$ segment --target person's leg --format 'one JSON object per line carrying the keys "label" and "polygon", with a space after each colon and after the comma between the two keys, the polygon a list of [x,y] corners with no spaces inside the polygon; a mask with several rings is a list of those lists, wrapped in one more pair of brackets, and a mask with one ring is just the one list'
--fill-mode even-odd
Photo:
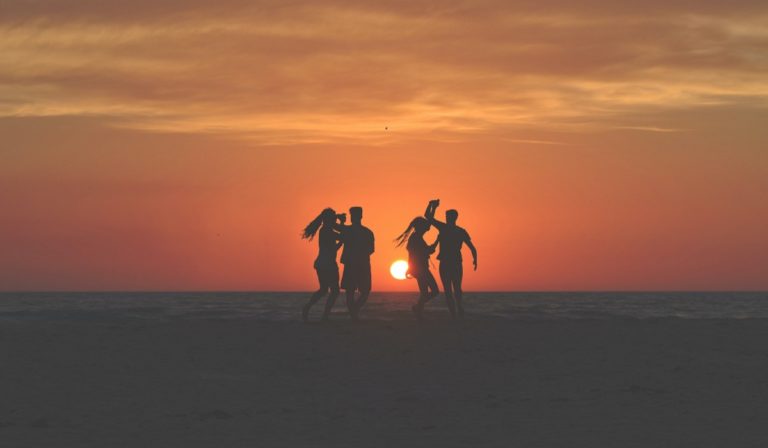
{"label": "person's leg", "polygon": [[360,293],[355,306],[356,308],[356,316],[358,316],[360,312],[367,300],[370,294],[370,289],[362,289],[364,290],[360,290]]}
{"label": "person's leg", "polygon": [[457,309],[457,313],[459,318],[463,318],[464,314],[463,301],[462,303],[463,295],[462,285],[463,277],[463,267],[460,262],[456,267],[455,275],[453,280],[454,288],[454,294],[456,302]]}
{"label": "person's leg", "polygon": [[357,318],[355,303],[355,289],[349,286],[346,290],[346,302],[348,310],[350,316],[353,320]]}
{"label": "person's leg", "polygon": [[441,262],[440,264],[439,271],[441,279],[444,289],[444,293],[447,305],[451,314],[452,319],[456,317],[456,312],[452,292],[452,285],[450,273],[448,268],[448,264]]}
{"label": "person's leg", "polygon": [[313,293],[308,302],[302,309],[302,320],[307,323],[310,308],[323,296],[328,293],[328,287],[322,283],[320,287],[317,291]]}
{"label": "person's leg", "polygon": [[427,287],[429,291],[427,301],[431,300],[439,295],[439,288],[436,281],[434,275],[429,271],[427,271],[426,276]]}
{"label": "person's leg", "polygon": [[346,303],[349,315],[353,320],[356,318],[355,299],[355,292],[357,289],[358,266],[354,264],[345,264],[341,284],[341,288],[345,289]]}
{"label": "person's leg", "polygon": [[411,308],[416,316],[417,320],[421,321],[423,317],[423,311],[424,305],[430,298],[428,290],[428,282],[424,276],[417,277],[417,282],[420,294],[416,304]]}
{"label": "person's leg", "polygon": [[370,265],[365,266],[361,266],[358,278],[358,288],[360,292],[359,296],[355,304],[355,312],[357,317],[365,304],[370,294],[371,288],[371,272]]}
{"label": "person's leg", "polygon": [[330,293],[328,297],[326,302],[324,311],[321,320],[325,321],[329,319],[329,316],[331,312],[336,300],[340,293],[338,286],[336,286],[331,288]]}
{"label": "person's leg", "polygon": [[329,273],[329,279],[328,277],[330,292],[326,302],[324,311],[320,320],[327,321],[337,298],[340,292],[339,287],[339,273],[338,268],[336,265]]}

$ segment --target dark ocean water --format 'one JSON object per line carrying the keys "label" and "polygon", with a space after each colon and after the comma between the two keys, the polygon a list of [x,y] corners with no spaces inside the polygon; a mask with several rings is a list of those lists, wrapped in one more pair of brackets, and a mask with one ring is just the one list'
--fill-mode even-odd
{"label": "dark ocean water", "polygon": [[[90,292],[85,293],[57,292],[39,293],[0,293],[0,320],[111,321],[122,320],[215,319],[246,319],[272,321],[298,320],[301,306],[306,302],[309,293],[281,292]],[[643,319],[666,318],[697,319],[735,319],[768,318],[768,292],[509,292],[477,293],[467,292],[465,296],[465,308],[469,319],[494,318],[518,320],[597,319]],[[363,319],[412,319],[410,308],[417,295],[413,293],[373,293],[362,314]],[[427,317],[448,317],[444,300],[440,296],[426,307]],[[347,318],[344,297],[337,300],[332,319],[343,319]],[[318,318],[324,303],[323,299],[313,309],[312,318]]]}

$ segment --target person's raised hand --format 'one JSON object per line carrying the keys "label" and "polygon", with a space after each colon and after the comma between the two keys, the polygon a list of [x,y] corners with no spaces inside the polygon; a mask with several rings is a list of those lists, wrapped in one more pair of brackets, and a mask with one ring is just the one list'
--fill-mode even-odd
{"label": "person's raised hand", "polygon": [[341,224],[345,224],[346,220],[346,213],[340,213],[342,214],[338,214],[337,217],[339,221]]}

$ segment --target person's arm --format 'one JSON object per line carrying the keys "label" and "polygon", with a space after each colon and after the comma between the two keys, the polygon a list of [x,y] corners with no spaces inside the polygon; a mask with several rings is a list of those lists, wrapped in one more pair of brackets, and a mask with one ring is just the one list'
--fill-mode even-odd
{"label": "person's arm", "polygon": [[469,248],[472,254],[473,258],[473,263],[474,269],[476,272],[477,268],[477,251],[474,245],[471,240],[469,234],[465,232],[465,242],[466,244]]}
{"label": "person's arm", "polygon": [[375,240],[373,232],[370,232],[370,250],[369,255],[374,253],[375,251]]}
{"label": "person's arm", "polygon": [[340,249],[341,248],[343,244],[343,240],[341,234],[337,232],[334,232],[335,239],[336,243],[336,250]]}
{"label": "person's arm", "polygon": [[437,204],[439,204],[438,200],[430,200],[424,214],[425,218],[430,219],[434,217],[434,215],[436,208]]}
{"label": "person's arm", "polygon": [[434,218],[434,215],[439,204],[439,200],[431,200],[425,212],[425,217],[431,225],[433,225],[439,229],[437,230],[441,230],[445,227],[445,223],[439,221]]}
{"label": "person's arm", "polygon": [[333,224],[333,229],[340,233],[343,233],[344,231],[348,226],[345,226],[346,218],[346,213],[342,213],[344,214],[338,214],[337,217],[337,222]]}
{"label": "person's arm", "polygon": [[429,252],[431,254],[435,252],[436,248],[439,243],[439,236],[435,239],[434,243],[428,246]]}

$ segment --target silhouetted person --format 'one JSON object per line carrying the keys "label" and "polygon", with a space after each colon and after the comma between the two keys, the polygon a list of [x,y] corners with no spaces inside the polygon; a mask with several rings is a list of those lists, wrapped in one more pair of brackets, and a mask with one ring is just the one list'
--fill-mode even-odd
{"label": "silhouetted person", "polygon": [[[350,207],[349,212],[352,225],[336,225],[341,232],[341,237],[344,247],[341,258],[341,262],[344,266],[341,287],[346,290],[347,305],[352,319],[357,319],[359,312],[367,300],[371,289],[371,275],[370,256],[374,251],[374,235],[372,231],[362,225],[363,208],[359,207]],[[359,297],[355,301],[355,291],[359,291]]]}
{"label": "silhouetted person", "polygon": [[429,259],[431,254],[435,251],[436,243],[432,245],[428,245],[423,238],[424,235],[431,227],[428,220],[422,217],[414,218],[404,232],[396,238],[397,248],[407,242],[406,248],[409,254],[407,275],[416,279],[420,293],[418,301],[412,308],[418,320],[422,320],[422,314],[425,304],[430,300],[439,294],[438,286],[434,277],[429,268]]}
{"label": "silhouetted person", "polygon": [[337,216],[336,212],[330,208],[326,208],[311,222],[306,226],[302,233],[302,238],[311,241],[319,229],[319,252],[314,264],[319,283],[319,289],[311,295],[309,302],[302,308],[302,320],[307,323],[310,307],[330,291],[321,320],[327,320],[339,293],[339,272],[336,260],[337,252],[341,246],[340,235],[334,228],[337,219],[344,215]]}
{"label": "silhouetted person", "polygon": [[433,217],[439,204],[439,200],[432,200],[428,205],[425,215],[430,224],[435,225],[439,231],[438,242],[440,246],[440,251],[437,258],[440,262],[439,271],[449,309],[453,317],[457,316],[454,308],[454,297],[459,317],[463,317],[464,313],[462,301],[463,262],[461,252],[462,245],[466,244],[472,253],[474,269],[477,270],[477,252],[467,231],[456,225],[458,214],[456,210],[446,210],[446,223],[440,222]]}

